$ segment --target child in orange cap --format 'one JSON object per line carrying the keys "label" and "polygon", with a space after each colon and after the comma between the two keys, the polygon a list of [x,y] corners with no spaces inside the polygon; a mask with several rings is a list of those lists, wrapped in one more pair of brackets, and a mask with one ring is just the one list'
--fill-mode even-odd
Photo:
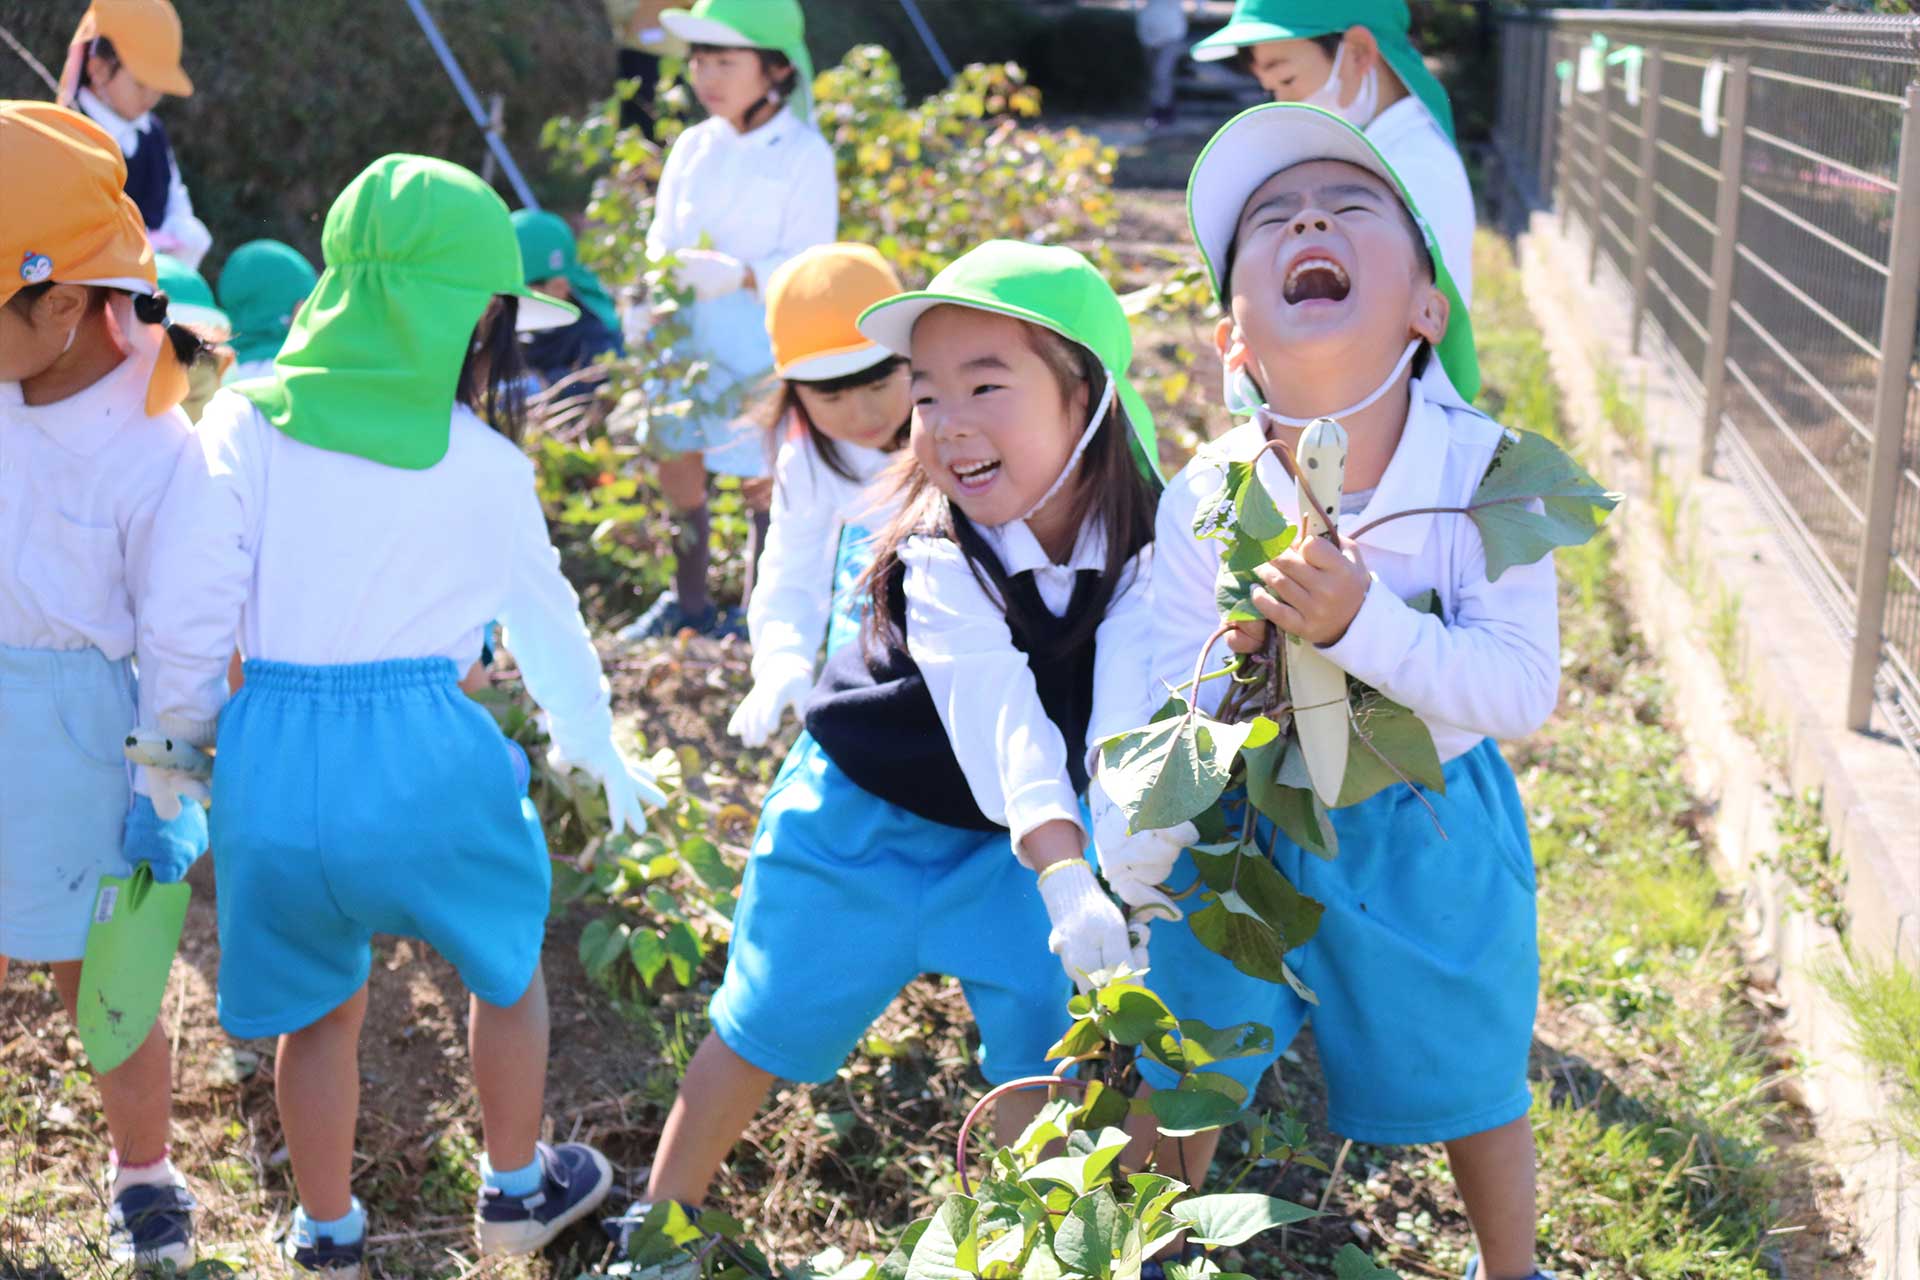
{"label": "child in orange cap", "polygon": [[59,103],[87,114],[115,140],[126,159],[126,190],[139,209],[154,248],[196,269],[212,243],[211,233],[195,215],[165,128],[152,113],[164,96],[191,97],[194,86],[181,66],[182,34],[179,17],[168,0],[93,0],[71,42],[59,89]]}
{"label": "child in orange cap", "polygon": [[[205,813],[194,805],[164,823],[121,753],[141,696],[131,662],[144,606],[153,519],[191,429],[176,406],[189,388],[185,368],[201,355],[200,338],[169,320],[139,211],[123,190],[124,162],[111,137],[80,115],[46,103],[0,102],[0,170],[36,198],[10,203],[0,224],[0,428],[8,463],[0,472],[0,640],[0,978],[10,959],[51,964],[61,999],[72,1013],[99,878],[148,861],[157,881],[179,881],[207,845]],[[168,1157],[170,1066],[166,1030],[156,1022],[139,1049],[98,1081],[113,1146],[112,1242],[119,1260],[186,1265],[192,1260],[191,1198]]]}
{"label": "child in orange cap", "polygon": [[729,722],[728,731],[750,746],[764,746],[789,707],[797,712],[814,679],[816,659],[852,635],[851,613],[834,606],[849,597],[866,564],[867,525],[874,515],[866,488],[908,439],[912,407],[905,359],[861,335],[856,322],[865,308],[903,291],[899,279],[879,253],[866,245],[836,243],[807,250],[778,269],[767,282],[768,327],[780,388],[763,412],[775,457],[771,523],[748,609],[754,685]]}

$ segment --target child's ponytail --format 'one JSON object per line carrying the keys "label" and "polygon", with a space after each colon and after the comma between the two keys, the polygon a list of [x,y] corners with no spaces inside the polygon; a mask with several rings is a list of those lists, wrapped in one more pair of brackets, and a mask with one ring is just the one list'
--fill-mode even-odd
{"label": "child's ponytail", "polygon": [[190,326],[169,320],[169,297],[163,290],[150,294],[137,294],[133,296],[133,308],[135,316],[141,323],[161,326],[182,367],[191,368],[200,361],[211,356],[212,345]]}

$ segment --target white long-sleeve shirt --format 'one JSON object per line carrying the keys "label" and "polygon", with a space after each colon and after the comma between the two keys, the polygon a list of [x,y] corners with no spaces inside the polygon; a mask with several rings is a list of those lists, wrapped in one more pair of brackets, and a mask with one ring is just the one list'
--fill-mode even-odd
{"label": "white long-sleeve shirt", "polygon": [[[149,418],[144,402],[154,360],[152,352],[131,356],[92,386],[55,404],[27,406],[19,384],[0,382],[0,644],[18,648],[71,651],[94,647],[115,662],[137,654],[139,624],[149,596],[152,533],[157,510],[193,429],[179,409]],[[142,708],[150,706],[149,685],[142,683]]]}
{"label": "white long-sleeve shirt", "polygon": [[[1066,741],[1044,710],[1027,656],[1014,646],[1002,604],[975,576],[958,544],[942,539],[916,536],[904,546],[908,649],[922,674],[974,799],[984,816],[1007,826],[1019,857],[1024,836],[1050,820],[1068,821],[1083,830],[1077,790],[1070,779]],[[1089,749],[1103,737],[1138,725],[1133,712],[1148,675],[1147,620],[1153,549],[1148,546],[1130,561],[1095,636],[1096,653]],[[1107,543],[1098,527],[1083,531],[1066,563],[1055,565],[1023,521],[981,531],[1009,576],[1031,571],[1044,605],[1058,617],[1067,611],[1079,571],[1104,569]]]}
{"label": "white long-sleeve shirt", "polygon": [[304,444],[278,431],[240,394],[224,390],[211,401],[172,481],[156,527],[151,604],[141,622],[160,728],[198,744],[210,742],[226,694],[225,671],[236,642],[247,657],[315,666],[445,656],[463,673],[480,653],[482,628],[491,618],[501,621],[532,698],[550,715],[552,740],[570,759],[584,760],[606,750],[611,731],[608,685],[547,531],[529,459],[465,408],[454,408],[448,452],[434,467],[411,471]]}
{"label": "white long-sleeve shirt", "polygon": [[[1442,762],[1464,753],[1486,737],[1510,739],[1526,736],[1546,721],[1557,701],[1560,659],[1555,581],[1551,558],[1507,569],[1497,582],[1487,581],[1485,553],[1476,524],[1466,515],[1427,515],[1394,520],[1356,538],[1373,581],[1344,637],[1321,650],[1339,667],[1415,712],[1429,727]],[[1211,444],[1169,484],[1158,510],[1152,620],[1154,676],[1146,699],[1134,708],[1142,723],[1164,699],[1168,688],[1190,680],[1203,643],[1218,624],[1214,587],[1225,544],[1193,537],[1195,511],[1224,484],[1226,459],[1251,457],[1262,441],[1258,423],[1245,423]],[[1468,505],[1503,434],[1498,424],[1471,410],[1434,405],[1415,382],[1407,424],[1395,453],[1364,509],[1341,523],[1354,531],[1389,512]],[[1269,451],[1256,462],[1256,473],[1285,517],[1298,521],[1296,486]],[[1417,612],[1405,602],[1431,588],[1439,593],[1442,617]],[[1217,671],[1231,659],[1224,641],[1217,644],[1206,670]],[[1223,681],[1200,685],[1204,705],[1216,706]]]}
{"label": "white long-sleeve shirt", "polygon": [[674,143],[665,161],[647,241],[651,254],[701,247],[703,235],[711,241],[707,247],[740,260],[752,268],[756,290],[762,290],[780,265],[807,248],[832,241],[837,231],[838,194],[833,151],[818,131],[785,108],[757,129],[742,135],[727,120],[713,116],[687,129]]}
{"label": "white long-sleeve shirt", "polygon": [[776,455],[770,525],[748,609],[754,679],[766,679],[784,668],[812,667],[825,641],[833,602],[834,575],[842,532],[847,525],[874,521],[876,497],[868,493],[868,485],[894,455],[875,449],[838,443],[837,454],[854,478],[850,479],[829,468],[805,433],[786,437]]}
{"label": "white long-sleeve shirt", "polygon": [[1432,229],[1463,302],[1471,306],[1473,291],[1473,244],[1476,216],[1472,190],[1460,154],[1419,98],[1410,94],[1379,113],[1363,132],[1394,168]]}
{"label": "white long-sleeve shirt", "polygon": [[[175,156],[169,156],[170,178],[166,211],[162,224],[152,234],[171,238],[173,245],[157,245],[196,271],[212,244],[211,232],[195,214]],[[137,153],[145,136],[153,128],[153,118],[150,112],[132,121],[126,120],[89,89],[81,88],[76,96],[79,107],[113,137],[129,160]]]}

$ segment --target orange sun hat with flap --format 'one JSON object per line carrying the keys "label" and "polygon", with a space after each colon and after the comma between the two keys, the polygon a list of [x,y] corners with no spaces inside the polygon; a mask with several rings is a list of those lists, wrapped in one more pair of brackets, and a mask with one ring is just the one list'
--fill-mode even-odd
{"label": "orange sun hat with flap", "polygon": [[786,262],[772,274],[766,285],[767,321],[777,378],[803,382],[824,381],[846,376],[874,366],[894,354],[859,332],[857,318],[869,307],[904,290],[898,276],[878,251],[868,245],[843,242],[814,246]]}
{"label": "orange sun hat with flap", "polygon": [[[155,259],[138,206],[124,193],[125,162],[117,143],[90,118],[44,102],[0,101],[0,167],[11,189],[33,193],[32,198],[9,202],[6,218],[0,220],[0,306],[6,305],[22,288],[47,282],[104,286],[136,295],[158,293]],[[152,355],[157,359],[146,402],[147,416],[158,416],[181,402],[189,390],[186,371],[158,326],[139,324],[126,317],[128,336],[139,356]]]}
{"label": "orange sun hat with flap", "polygon": [[170,96],[187,97],[194,93],[193,85],[182,65],[183,39],[181,21],[169,0],[93,0],[72,38],[59,89],[59,101],[72,104],[78,93],[80,68],[90,43],[101,36],[111,41],[115,56],[141,84]]}

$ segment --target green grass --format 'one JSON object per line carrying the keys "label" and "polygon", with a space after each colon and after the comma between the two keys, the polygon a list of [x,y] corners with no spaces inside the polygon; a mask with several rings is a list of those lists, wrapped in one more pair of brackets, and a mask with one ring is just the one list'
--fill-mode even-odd
{"label": "green grass", "polygon": [[1849,917],[1843,901],[1847,870],[1833,848],[1818,793],[1810,790],[1800,795],[1787,794],[1779,799],[1774,823],[1781,844],[1761,856],[1762,864],[1782,874],[1796,887],[1789,903],[1794,909],[1808,911],[1822,924],[1844,933]]}
{"label": "green grass", "polygon": [[1896,959],[1889,964],[1857,963],[1850,970],[1834,963],[1816,971],[1816,975],[1847,1017],[1853,1049],[1890,1087],[1893,1102],[1883,1115],[1889,1137],[1909,1155],[1920,1160],[1920,975]]}
{"label": "green grass", "polygon": [[[1779,1232],[1795,1229],[1789,1184],[1795,1161],[1780,1148],[1791,1117],[1773,1092],[1775,1055],[1758,1016],[1744,998],[1745,974],[1727,904],[1702,847],[1700,802],[1689,786],[1662,676],[1624,609],[1625,589],[1615,571],[1622,544],[1607,532],[1584,547],[1560,553],[1564,674],[1562,710],[1544,732],[1512,751],[1531,819],[1540,887],[1542,994],[1533,1120],[1540,1153],[1543,1256],[1557,1273],[1623,1280],[1758,1280],[1779,1273]],[[1545,353],[1504,248],[1482,236],[1475,317],[1489,399],[1503,422],[1563,436]],[[1645,420],[1604,368],[1601,408],[1631,442]],[[1732,655],[1739,600],[1723,595],[1710,634],[1717,651]]]}
{"label": "green grass", "polygon": [[1602,353],[1596,360],[1596,377],[1597,393],[1603,417],[1637,455],[1644,455],[1647,439],[1644,404],[1644,386],[1637,395],[1630,395],[1626,390],[1618,370]]}

